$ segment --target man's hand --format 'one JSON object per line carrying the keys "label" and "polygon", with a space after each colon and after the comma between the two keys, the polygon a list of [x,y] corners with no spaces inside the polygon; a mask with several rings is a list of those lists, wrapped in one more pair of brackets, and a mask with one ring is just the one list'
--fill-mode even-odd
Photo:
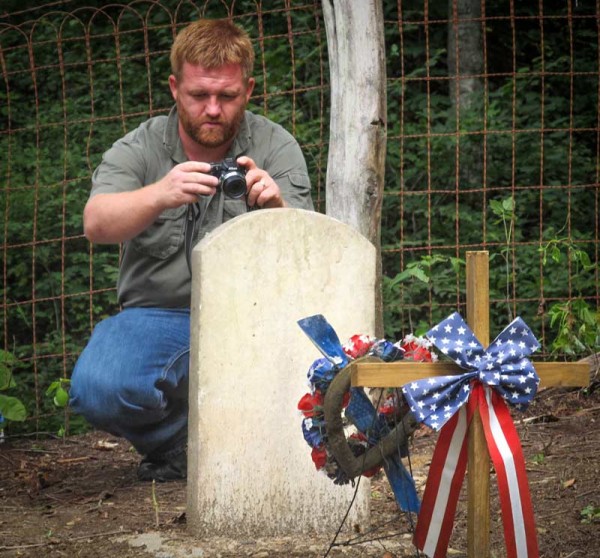
{"label": "man's hand", "polygon": [[245,155],[237,159],[237,163],[246,169],[246,181],[248,186],[247,195],[247,202],[248,206],[252,207],[256,205],[262,208],[277,208],[286,207],[286,203],[282,197],[279,187],[266,171],[259,169],[253,160]]}
{"label": "man's hand", "polygon": [[171,169],[167,175],[156,183],[147,187],[154,190],[153,194],[156,196],[157,205],[163,209],[176,207],[196,202],[199,196],[206,196],[215,194],[218,183],[218,178],[210,174],[210,164],[205,162],[189,161],[177,165]]}

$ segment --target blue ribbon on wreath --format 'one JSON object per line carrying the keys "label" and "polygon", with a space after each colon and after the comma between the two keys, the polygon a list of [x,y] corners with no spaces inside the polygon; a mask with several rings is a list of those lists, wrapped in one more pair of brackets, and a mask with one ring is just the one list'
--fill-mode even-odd
{"label": "blue ribbon on wreath", "polygon": [[[318,388],[326,387],[333,379],[339,370],[349,364],[350,360],[344,351],[337,334],[333,328],[322,315],[314,315],[298,321],[299,326],[325,357],[314,362],[309,371],[309,380]],[[368,443],[373,446],[390,431],[388,424],[379,415],[362,388],[350,388],[350,401],[345,411],[345,415],[358,430],[367,437]],[[398,504],[403,511],[419,513],[420,502],[412,476],[406,469],[398,455],[392,455],[384,460],[383,467]],[[305,419],[302,426],[305,440],[313,447],[321,443],[325,426],[312,419]],[[373,353],[386,362],[402,359],[402,352],[387,341],[381,340],[374,345]]]}

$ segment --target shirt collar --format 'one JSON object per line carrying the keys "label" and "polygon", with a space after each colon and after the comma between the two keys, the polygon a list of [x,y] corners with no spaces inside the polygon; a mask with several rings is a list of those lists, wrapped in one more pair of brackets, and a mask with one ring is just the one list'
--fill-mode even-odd
{"label": "shirt collar", "polygon": [[178,125],[179,127],[176,104],[171,109],[168,116],[166,125],[163,136],[163,143],[173,160],[177,163],[181,163],[187,161],[188,159],[183,149],[182,143],[179,134]]}
{"label": "shirt collar", "polygon": [[248,120],[248,112],[246,111],[243,118],[237,135],[229,151],[228,156],[236,158],[246,153],[251,143],[251,137],[252,137]]}

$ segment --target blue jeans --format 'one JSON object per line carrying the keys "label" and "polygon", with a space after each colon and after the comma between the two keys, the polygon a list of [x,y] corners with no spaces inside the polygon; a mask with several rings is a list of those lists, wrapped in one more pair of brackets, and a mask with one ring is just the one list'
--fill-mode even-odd
{"label": "blue jeans", "polygon": [[172,451],[181,450],[181,445],[187,441],[190,325],[190,309],[128,308],[116,315],[102,321],[95,328],[88,344],[78,359],[71,378],[70,401],[71,408],[85,417],[94,427],[128,439],[140,454],[168,455]]}

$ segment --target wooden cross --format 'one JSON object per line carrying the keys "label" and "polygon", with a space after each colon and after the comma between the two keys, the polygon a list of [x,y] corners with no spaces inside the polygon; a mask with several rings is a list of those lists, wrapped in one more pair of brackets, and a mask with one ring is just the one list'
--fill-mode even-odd
{"label": "wooden cross", "polygon": [[[469,430],[468,475],[467,488],[468,500],[467,531],[468,558],[489,558],[490,506],[489,502],[490,484],[490,460],[480,414],[476,412]],[[450,374],[461,374],[465,372],[452,362],[420,363],[399,361],[391,363],[375,362],[360,362],[350,363],[352,387],[386,388],[401,387],[415,380]],[[486,348],[489,344],[489,253],[485,251],[467,252],[466,294],[467,308],[467,322],[482,346]],[[590,364],[584,363],[539,362],[534,364],[535,369],[541,380],[540,387],[558,386],[571,387],[584,387],[589,385]]]}

